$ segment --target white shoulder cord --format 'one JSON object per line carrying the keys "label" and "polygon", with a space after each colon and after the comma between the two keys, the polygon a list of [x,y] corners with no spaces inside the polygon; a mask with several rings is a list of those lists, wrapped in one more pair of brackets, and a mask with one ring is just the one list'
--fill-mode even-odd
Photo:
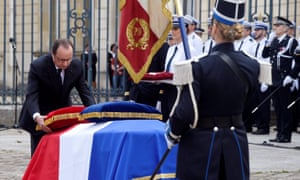
{"label": "white shoulder cord", "polygon": [[180,97],[182,89],[183,89],[183,85],[188,85],[194,110],[194,120],[193,124],[190,125],[191,128],[196,128],[198,121],[198,111],[197,104],[195,96],[192,85],[193,80],[192,64],[190,63],[198,61],[199,56],[197,58],[189,60],[179,62],[174,64],[174,75],[173,82],[177,87],[177,96],[174,104],[171,111],[170,116],[170,118],[173,114],[179,102]]}

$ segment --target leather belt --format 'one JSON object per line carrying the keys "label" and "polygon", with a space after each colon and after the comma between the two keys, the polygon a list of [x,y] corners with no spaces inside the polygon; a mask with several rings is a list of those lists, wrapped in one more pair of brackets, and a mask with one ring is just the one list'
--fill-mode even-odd
{"label": "leather belt", "polygon": [[229,128],[233,126],[235,127],[239,127],[244,126],[243,119],[242,121],[242,116],[240,113],[239,115],[225,116],[214,117],[200,118],[199,119],[198,123],[197,128],[212,128],[216,127],[221,128]]}

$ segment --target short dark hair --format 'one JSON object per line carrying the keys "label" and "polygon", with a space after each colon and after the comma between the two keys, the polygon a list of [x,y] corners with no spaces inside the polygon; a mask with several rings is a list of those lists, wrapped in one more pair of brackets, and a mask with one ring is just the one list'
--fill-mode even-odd
{"label": "short dark hair", "polygon": [[111,43],[110,50],[111,52],[115,46],[116,47],[118,46],[116,45],[118,44],[114,43],[112,45]]}
{"label": "short dark hair", "polygon": [[57,39],[59,40],[55,40],[52,47],[52,54],[56,54],[57,50],[59,47],[59,46],[63,46],[63,47],[67,48],[71,46],[72,50],[73,48],[74,50],[72,42],[68,39]]}

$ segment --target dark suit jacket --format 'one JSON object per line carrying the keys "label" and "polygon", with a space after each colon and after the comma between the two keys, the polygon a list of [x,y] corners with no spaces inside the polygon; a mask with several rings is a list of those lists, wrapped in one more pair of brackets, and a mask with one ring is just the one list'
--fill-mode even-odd
{"label": "dark suit jacket", "polygon": [[19,119],[19,125],[33,135],[43,133],[35,131],[36,124],[32,117],[35,112],[38,112],[42,115],[47,115],[51,111],[64,107],[71,105],[70,93],[74,86],[77,90],[84,105],[88,106],[96,103],[89,89],[85,82],[83,73],[83,69],[81,61],[77,59],[73,59],[69,67],[65,70],[64,81],[62,88],[59,82],[57,76],[57,71],[52,58],[51,54],[49,54],[39,58],[31,63],[28,80],[28,85],[27,89],[26,98]]}
{"label": "dark suit jacket", "polygon": [[[91,63],[92,67],[92,81],[95,81],[96,79],[96,68],[97,60],[97,56],[95,52],[92,52],[91,55],[92,65]],[[81,60],[82,60],[85,67],[85,80],[88,80],[88,66],[89,54],[84,52],[84,53],[81,54]]]}

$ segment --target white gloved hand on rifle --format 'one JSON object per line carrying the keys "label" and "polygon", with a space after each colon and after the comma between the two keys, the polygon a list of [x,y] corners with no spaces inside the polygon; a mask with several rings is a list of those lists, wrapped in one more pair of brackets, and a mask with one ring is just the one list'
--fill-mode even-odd
{"label": "white gloved hand on rifle", "polygon": [[287,85],[292,83],[293,82],[293,78],[290,76],[288,75],[284,78],[282,86],[284,87],[287,86]]}
{"label": "white gloved hand on rifle", "polygon": [[291,92],[299,90],[299,83],[298,79],[294,79],[292,83],[292,86],[290,88]]}
{"label": "white gloved hand on rifle", "polygon": [[262,83],[260,87],[260,91],[263,93],[267,91],[268,89],[268,85],[264,83]]}
{"label": "white gloved hand on rifle", "polygon": [[172,133],[169,121],[169,119],[166,124],[167,125],[165,134],[165,138],[167,145],[168,149],[172,149],[172,147],[179,143],[181,136],[176,135],[173,133]]}

